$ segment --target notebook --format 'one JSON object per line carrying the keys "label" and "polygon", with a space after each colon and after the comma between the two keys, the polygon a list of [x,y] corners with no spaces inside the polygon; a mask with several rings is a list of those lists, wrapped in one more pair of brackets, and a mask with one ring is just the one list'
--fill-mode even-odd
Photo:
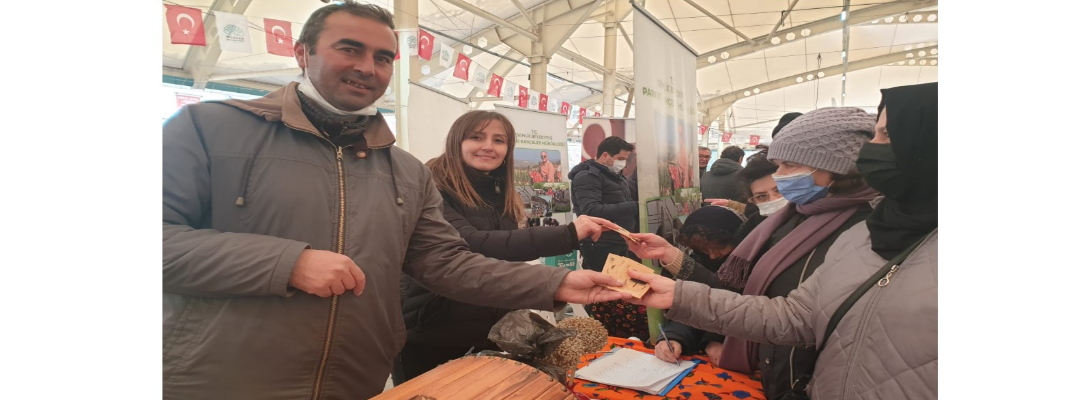
{"label": "notebook", "polygon": [[661,360],[653,355],[626,348],[615,348],[610,353],[595,360],[585,367],[577,370],[575,374],[575,378],[586,380],[613,386],[631,389],[654,395],[663,396],[679,383],[683,377],[698,364],[699,360],[692,360],[680,361],[680,366],[674,363]]}

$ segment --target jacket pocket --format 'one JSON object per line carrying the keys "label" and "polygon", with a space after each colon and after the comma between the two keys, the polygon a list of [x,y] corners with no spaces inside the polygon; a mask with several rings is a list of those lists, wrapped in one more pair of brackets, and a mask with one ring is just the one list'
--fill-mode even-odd
{"label": "jacket pocket", "polygon": [[208,318],[201,318],[201,300],[192,298],[185,298],[185,306],[174,323],[170,325],[169,332],[164,341],[163,356],[163,367],[164,381],[169,376],[184,370],[186,361],[190,359],[193,352],[199,347],[197,342],[202,335],[208,322]]}
{"label": "jacket pocket", "polygon": [[448,308],[449,302],[446,298],[433,293],[431,293],[429,298],[421,308],[417,316],[418,320],[414,329],[419,330],[426,328],[428,323],[436,319],[435,317],[443,313]]}

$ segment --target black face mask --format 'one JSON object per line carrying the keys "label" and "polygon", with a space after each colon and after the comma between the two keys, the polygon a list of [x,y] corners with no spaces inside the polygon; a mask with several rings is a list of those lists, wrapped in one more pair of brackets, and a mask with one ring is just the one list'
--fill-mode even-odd
{"label": "black face mask", "polygon": [[712,259],[708,256],[699,251],[693,250],[690,256],[694,261],[708,269],[713,272],[718,271],[721,265],[726,261],[727,257],[725,256],[721,258],[717,259]]}
{"label": "black face mask", "polygon": [[866,183],[871,187],[889,197],[896,199],[902,199],[910,185],[906,178],[898,168],[895,155],[890,144],[879,144],[868,142],[861,147],[856,164]]}

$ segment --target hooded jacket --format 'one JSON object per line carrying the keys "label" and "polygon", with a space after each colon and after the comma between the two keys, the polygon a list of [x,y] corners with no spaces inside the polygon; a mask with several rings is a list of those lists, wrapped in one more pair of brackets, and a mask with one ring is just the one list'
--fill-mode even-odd
{"label": "hooded jacket", "polygon": [[[472,304],[552,310],[559,306],[552,298],[568,270],[495,260],[470,252],[456,230],[443,218],[443,201],[427,169],[410,154],[393,146],[394,138],[382,117],[376,117],[358,143],[337,147],[312,125],[301,110],[295,82],[258,100],[202,103],[186,106],[163,125],[163,399],[365,399],[379,394],[406,339],[397,284],[402,271],[441,295]],[[289,281],[296,261],[306,248],[333,251],[350,257],[362,270],[367,280],[363,294],[323,298],[290,288]]]}
{"label": "hooded jacket", "polygon": [[[572,168],[568,176],[572,183],[572,198],[573,210],[576,215],[585,215],[603,218],[611,221],[625,229],[634,232],[638,218],[638,207],[636,198],[630,191],[630,186],[625,178],[611,171],[605,166],[594,160],[587,160]],[[625,244],[624,240],[617,232],[607,231],[600,236],[598,243]]]}
{"label": "hooded jacket", "polygon": [[744,182],[742,181],[740,172],[743,168],[737,161],[721,158],[713,163],[709,172],[703,175],[700,180],[700,188],[703,198],[708,199],[714,198],[735,200],[739,202],[746,203],[748,199],[747,193],[748,189]]}

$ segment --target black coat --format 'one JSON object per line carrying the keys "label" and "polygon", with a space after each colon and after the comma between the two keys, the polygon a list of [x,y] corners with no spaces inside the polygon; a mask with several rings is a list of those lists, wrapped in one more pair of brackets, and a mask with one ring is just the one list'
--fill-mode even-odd
{"label": "black coat", "polygon": [[[626,179],[593,160],[587,160],[574,167],[568,175],[572,183],[572,198],[573,210],[576,215],[585,215],[603,218],[611,221],[625,229],[635,232],[638,219],[638,207],[636,197],[630,190],[630,184]],[[624,240],[617,232],[603,232],[598,242],[606,243],[625,244]]]}
{"label": "black coat", "polygon": [[745,203],[748,198],[748,188],[742,180],[740,174],[742,167],[738,162],[728,159],[720,159],[714,162],[709,171],[700,178],[700,188],[703,198],[708,199],[713,198],[734,200]]}
{"label": "black coat", "polygon": [[[489,257],[510,261],[528,261],[543,257],[570,253],[579,248],[574,225],[546,226],[518,229],[518,222],[503,214],[503,181],[489,175],[471,172],[470,177],[476,191],[489,206],[479,208],[464,204],[448,193],[441,193],[444,200],[444,218],[456,228],[471,250]],[[471,345],[479,349],[495,347],[486,337],[492,326],[510,310],[466,304],[437,295],[404,274],[401,279],[402,310],[407,331],[408,343],[425,343],[435,346],[464,347],[467,351]]]}

